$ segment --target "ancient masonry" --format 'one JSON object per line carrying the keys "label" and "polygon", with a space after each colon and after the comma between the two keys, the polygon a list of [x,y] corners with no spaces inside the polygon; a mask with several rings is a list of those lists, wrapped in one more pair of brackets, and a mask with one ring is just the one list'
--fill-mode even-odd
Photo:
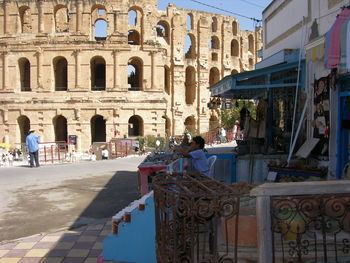
{"label": "ancient masonry", "polygon": [[208,109],[209,95],[208,87],[226,75],[252,69],[257,60],[256,53],[261,47],[261,28],[257,28],[255,32],[241,31],[236,18],[211,13],[178,8],[171,3],[164,12],[157,9],[157,0],[25,0],[0,0],[0,44],[1,60],[0,67],[0,142],[14,144],[23,142],[29,129],[35,129],[43,142],[66,141],[68,135],[77,135],[77,150],[87,150],[92,142],[107,141],[114,137],[145,135],[179,135],[186,129],[203,133],[218,124],[218,111]]}

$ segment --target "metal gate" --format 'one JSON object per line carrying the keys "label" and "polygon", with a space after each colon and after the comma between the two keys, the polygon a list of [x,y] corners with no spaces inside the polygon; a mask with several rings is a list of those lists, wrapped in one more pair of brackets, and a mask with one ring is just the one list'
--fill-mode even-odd
{"label": "metal gate", "polygon": [[[164,173],[162,173],[155,177],[153,182],[155,197],[157,241],[157,256],[158,262],[177,263],[190,263],[194,262],[207,263],[232,263],[237,262],[238,221],[240,205],[240,195],[236,190],[230,187],[208,177],[177,174],[171,176]],[[235,219],[235,224],[234,245],[228,243],[227,239],[228,233],[227,219]]]}

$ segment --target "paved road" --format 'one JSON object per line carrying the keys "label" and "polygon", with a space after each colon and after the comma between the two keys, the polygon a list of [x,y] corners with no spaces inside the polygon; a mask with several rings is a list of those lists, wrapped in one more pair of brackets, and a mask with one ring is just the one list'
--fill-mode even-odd
{"label": "paved road", "polygon": [[44,232],[48,232],[67,227],[71,228],[111,217],[139,196],[137,189],[137,166],[145,157],[131,157],[113,160],[81,163],[43,166],[39,168],[18,167],[0,168],[0,242],[28,236]]}

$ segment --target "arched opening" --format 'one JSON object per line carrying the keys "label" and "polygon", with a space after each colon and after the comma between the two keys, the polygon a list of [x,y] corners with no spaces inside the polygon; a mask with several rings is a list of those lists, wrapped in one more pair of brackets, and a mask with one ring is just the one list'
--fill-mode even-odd
{"label": "arched opening", "polygon": [[156,26],[157,37],[159,37],[163,38],[166,42],[168,45],[170,41],[169,42],[170,37],[169,30],[170,32],[169,28],[170,28],[168,23],[165,21],[159,21],[157,25]]}
{"label": "arched opening", "polygon": [[128,63],[128,89],[131,90],[142,90],[143,88],[142,82],[143,76],[143,64],[142,59],[134,57],[136,58],[131,58]]}
{"label": "arched opening", "polygon": [[24,33],[31,33],[32,31],[32,27],[31,23],[32,23],[31,15],[31,11],[29,7],[27,6],[23,6],[19,8],[19,12],[21,27],[21,32]]}
{"label": "arched opening", "polygon": [[136,115],[135,115],[131,117],[130,118],[128,122],[128,136],[131,137],[139,136],[143,136],[143,121],[141,117]]}
{"label": "arched opening", "polygon": [[69,30],[69,20],[68,9],[66,6],[62,5],[57,5],[54,10],[55,26],[55,31],[59,33],[60,32],[68,32]]}
{"label": "arched opening", "polygon": [[90,122],[91,128],[91,141],[92,143],[97,142],[106,142],[106,122],[103,117],[104,116],[98,115],[94,115],[96,116],[92,117]]}
{"label": "arched opening", "polygon": [[235,69],[234,68],[231,72],[232,75],[240,73]]}
{"label": "arched opening", "polygon": [[220,79],[220,73],[218,69],[219,68],[214,67],[210,69],[209,80],[209,86],[212,86],[216,84]]}
{"label": "arched opening", "polygon": [[163,117],[165,120],[165,130],[166,136],[170,136],[171,134],[171,123],[170,119],[166,116],[163,116]]}
{"label": "arched opening", "polygon": [[185,98],[186,104],[190,104],[190,105],[194,103],[196,96],[196,75],[195,68],[191,66],[190,66],[186,68],[185,79]]}
{"label": "arched opening", "polygon": [[95,57],[93,58],[92,58],[90,63],[91,77],[91,89],[94,91],[105,90],[106,80],[106,63],[103,57]]}
{"label": "arched opening", "polygon": [[30,64],[29,60],[25,58],[21,58],[18,62],[19,68],[20,77],[20,81],[21,91],[31,91],[31,81],[30,77],[31,73],[30,72]]}
{"label": "arched opening", "polygon": [[107,36],[107,22],[103,19],[99,19],[95,22],[94,27],[94,37],[96,41],[101,41],[106,40]]}
{"label": "arched opening", "polygon": [[233,21],[232,24],[232,32],[235,37],[238,33],[238,25],[236,21]]}
{"label": "arched opening", "polygon": [[137,24],[137,12],[134,10],[129,10],[128,14],[129,20],[129,26],[136,26]]}
{"label": "arched opening", "polygon": [[53,61],[54,76],[55,82],[55,91],[65,91],[67,90],[68,82],[68,65],[67,60],[63,57],[56,57]]}
{"label": "arched opening", "polygon": [[184,49],[185,57],[190,59],[194,59],[196,56],[196,45],[195,38],[193,34],[187,34],[185,37],[185,47]]}
{"label": "arched opening", "polygon": [[216,17],[212,17],[212,26],[211,24],[212,28],[212,32],[217,32],[218,25],[217,18]]}
{"label": "arched opening", "polygon": [[248,49],[250,52],[254,54],[254,39],[253,35],[250,34],[248,37]]}
{"label": "arched opening", "polygon": [[139,32],[136,30],[129,30],[128,33],[128,44],[131,45],[140,45],[141,43],[141,38]]}
{"label": "arched opening", "polygon": [[194,26],[193,19],[193,14],[188,14],[186,18],[186,28],[187,30],[191,30],[194,28],[193,24]]}
{"label": "arched opening", "polygon": [[231,56],[239,56],[239,44],[237,40],[235,39],[234,38],[231,42]]}
{"label": "arched opening", "polygon": [[170,94],[170,70],[168,66],[164,66],[164,87],[165,91],[169,96]]}
{"label": "arched opening", "polygon": [[67,130],[67,120],[64,116],[60,115],[58,115],[53,119],[53,123],[55,136],[55,141],[62,141],[67,142],[68,133]]}
{"label": "arched opening", "polygon": [[194,133],[196,131],[195,118],[192,116],[186,118],[184,123],[185,127],[185,129],[191,133]]}
{"label": "arched opening", "polygon": [[211,38],[210,44],[210,48],[213,49],[219,49],[220,47],[220,42],[218,38],[219,37],[213,36]]}
{"label": "arched opening", "polygon": [[17,118],[17,122],[19,127],[21,139],[21,143],[25,143],[26,137],[28,135],[30,128],[30,121],[28,117],[23,115],[22,115]]}
{"label": "arched opening", "polygon": [[216,131],[220,126],[220,125],[219,121],[217,117],[213,115],[211,115],[209,121],[209,130],[212,131]]}

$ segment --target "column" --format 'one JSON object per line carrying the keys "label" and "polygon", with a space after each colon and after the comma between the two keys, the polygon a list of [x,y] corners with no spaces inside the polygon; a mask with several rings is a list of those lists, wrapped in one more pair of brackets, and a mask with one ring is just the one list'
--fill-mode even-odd
{"label": "column", "polygon": [[37,59],[37,89],[40,90],[43,88],[42,85],[42,73],[43,57],[42,50],[38,50],[36,53]]}
{"label": "column", "polygon": [[82,1],[80,0],[76,0],[76,31],[79,32],[81,31],[81,27],[82,13],[83,8],[82,5]]}
{"label": "column", "polygon": [[114,85],[113,90],[117,90],[120,89],[120,77],[118,77],[119,68],[119,64],[118,57],[119,50],[113,50],[114,66],[114,72],[113,70],[114,78]]}
{"label": "column", "polygon": [[157,53],[156,51],[151,51],[151,88],[152,90],[156,90],[157,89],[156,80],[156,61],[155,57]]}
{"label": "column", "polygon": [[4,52],[3,53],[3,85],[2,90],[7,90],[8,88],[8,52],[6,51]]}
{"label": "column", "polygon": [[118,15],[118,11],[115,11],[114,14],[114,33],[117,33],[117,23]]}
{"label": "column", "polygon": [[8,6],[9,4],[7,0],[5,0],[3,4],[4,14],[4,34],[9,34],[9,29],[8,25],[9,21],[9,10]]}
{"label": "column", "polygon": [[39,3],[38,10],[39,11],[38,18],[38,23],[39,33],[43,33],[44,31],[44,19],[43,4],[44,4],[42,0],[39,0],[39,1],[38,5]]}
{"label": "column", "polygon": [[81,88],[80,83],[80,57],[81,49],[78,49],[74,51],[75,59],[75,89],[78,90]]}

